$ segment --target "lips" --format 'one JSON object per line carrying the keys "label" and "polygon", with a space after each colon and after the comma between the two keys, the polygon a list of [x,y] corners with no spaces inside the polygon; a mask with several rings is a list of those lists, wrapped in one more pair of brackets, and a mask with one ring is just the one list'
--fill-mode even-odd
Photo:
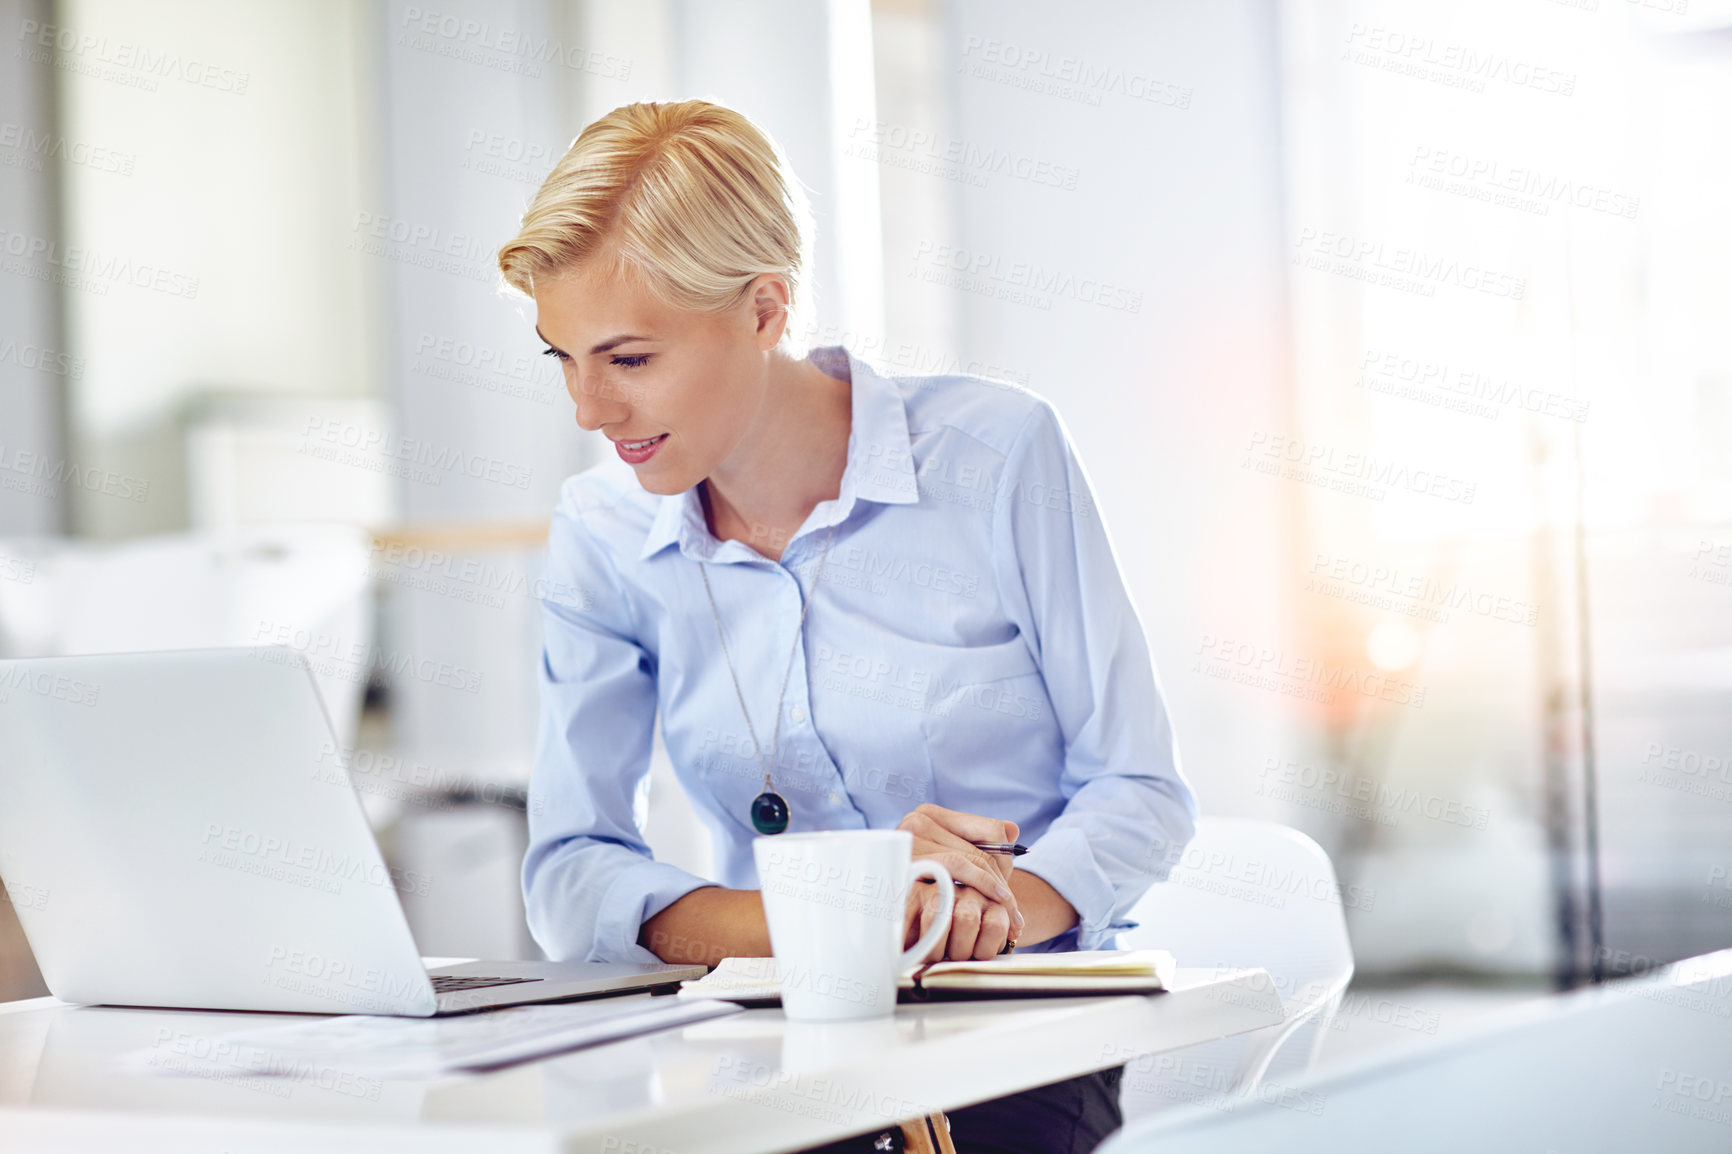
{"label": "lips", "polygon": [[664,433],[655,437],[636,440],[619,440],[614,442],[618,455],[629,464],[635,465],[644,463],[652,457],[669,435]]}

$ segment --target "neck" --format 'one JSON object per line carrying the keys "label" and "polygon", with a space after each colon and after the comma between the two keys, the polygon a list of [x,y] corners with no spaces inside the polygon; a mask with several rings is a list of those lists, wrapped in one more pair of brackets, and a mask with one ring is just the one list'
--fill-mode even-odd
{"label": "neck", "polygon": [[851,383],[828,376],[809,360],[794,361],[780,352],[773,352],[758,418],[727,459],[712,472],[703,485],[711,532],[720,539],[738,539],[775,560],[818,503],[838,497],[851,427]]}

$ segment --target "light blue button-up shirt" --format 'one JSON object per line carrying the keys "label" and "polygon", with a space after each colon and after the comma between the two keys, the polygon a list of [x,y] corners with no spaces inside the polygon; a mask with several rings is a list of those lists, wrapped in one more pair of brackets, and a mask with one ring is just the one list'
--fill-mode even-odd
{"label": "light blue button-up shirt", "polygon": [[[1030,851],[1015,864],[1049,882],[1079,913],[1078,927],[1033,949],[1111,949],[1136,900],[1165,873],[1192,832],[1196,805],[1183,773],[1146,642],[1085,474],[1057,412],[1041,397],[1015,386],[965,375],[886,377],[838,345],[809,353],[825,373],[852,381],[850,442],[837,498],[818,503],[776,561],[708,531],[697,487],[669,497],[648,494],[621,460],[605,462],[565,481],[550,530],[540,685],[541,715],[522,883],[532,936],[556,960],[655,961],[637,941],[642,923],[693,889],[714,882],[653,858],[641,831],[656,711],[675,773],[715,837],[715,883],[756,889],[749,808],[763,780],[699,572],[706,566],[751,720],[767,755],[781,683],[807,596],[812,598],[786,690],[773,784],[791,805],[791,830],[893,828],[922,801],[1016,822]],[[835,531],[817,589],[812,584],[830,528]]]}

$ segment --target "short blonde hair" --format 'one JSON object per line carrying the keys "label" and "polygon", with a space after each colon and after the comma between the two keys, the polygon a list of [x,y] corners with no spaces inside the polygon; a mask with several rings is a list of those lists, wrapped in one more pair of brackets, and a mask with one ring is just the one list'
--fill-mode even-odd
{"label": "short blonde hair", "polygon": [[781,345],[797,356],[804,356],[813,224],[805,191],[774,139],[739,112],[705,100],[621,105],[586,127],[540,186],[524,214],[518,235],[498,251],[498,265],[507,286],[532,297],[537,278],[567,270],[593,258],[612,259],[614,272],[634,277],[664,304],[681,310],[716,311],[736,304],[754,277],[772,271],[787,279],[791,302]]}

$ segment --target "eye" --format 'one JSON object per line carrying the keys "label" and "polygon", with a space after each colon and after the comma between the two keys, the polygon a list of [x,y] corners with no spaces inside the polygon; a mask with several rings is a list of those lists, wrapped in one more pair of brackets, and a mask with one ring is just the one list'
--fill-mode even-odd
{"label": "eye", "polygon": [[651,354],[639,354],[637,355],[630,355],[614,356],[611,360],[612,364],[628,368],[640,368],[650,359]]}
{"label": "eye", "polygon": [[549,347],[544,349],[542,355],[552,356],[562,361],[570,359],[565,352]]}

